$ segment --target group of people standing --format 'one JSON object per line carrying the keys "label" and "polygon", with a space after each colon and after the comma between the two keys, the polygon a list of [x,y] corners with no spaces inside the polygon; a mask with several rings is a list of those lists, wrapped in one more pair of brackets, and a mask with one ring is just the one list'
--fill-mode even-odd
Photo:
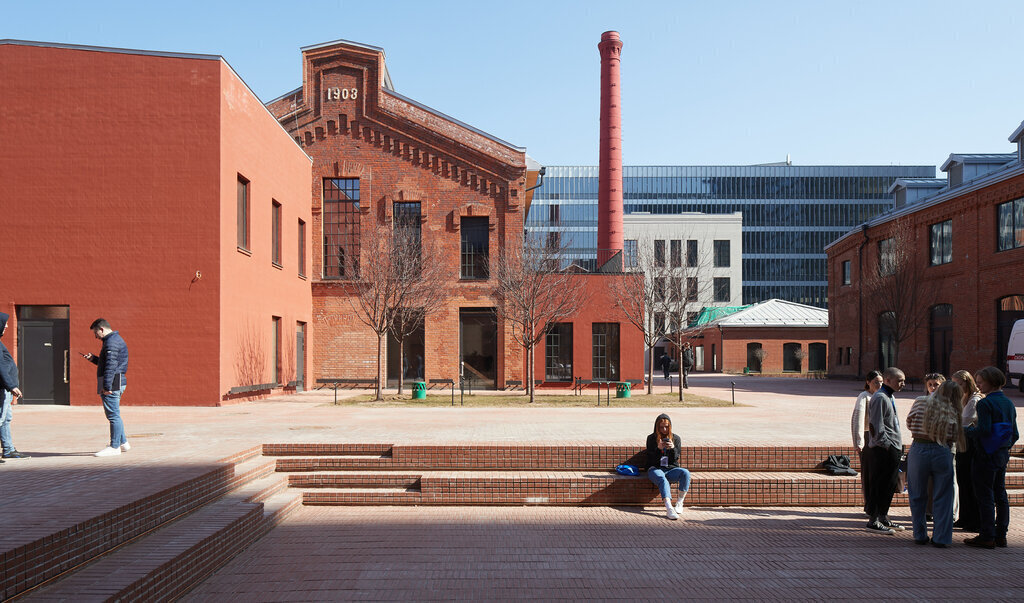
{"label": "group of people standing", "polygon": [[[952,544],[953,527],[979,534],[964,541],[968,546],[983,548],[1005,547],[1009,520],[1009,505],[1005,485],[1005,477],[1010,448],[1019,438],[1014,405],[1002,391],[1007,377],[996,367],[987,367],[973,374],[963,370],[956,372],[948,382],[942,374],[934,373],[925,376],[926,395],[916,398],[904,423],[914,439],[906,458],[906,486],[912,515],[914,543],[944,548]],[[866,376],[865,389],[857,398],[852,419],[853,442],[861,454],[861,472],[868,531],[889,534],[905,529],[888,517],[893,494],[902,490],[899,477],[903,448],[903,438],[894,395],[904,388],[906,377],[901,369],[890,367],[881,372],[873,371]],[[929,519],[933,524],[931,538],[926,530]]]}
{"label": "group of people standing", "polygon": [[[117,455],[131,447],[126,437],[124,425],[120,415],[120,401],[127,384],[126,377],[128,358],[127,346],[118,332],[113,330],[107,320],[100,318],[91,323],[90,330],[102,342],[100,354],[84,353],[79,354],[97,366],[97,391],[100,396],[110,427],[110,444],[94,454],[99,457]],[[19,459],[30,458],[14,447],[10,427],[14,405],[22,398],[18,368],[7,347],[0,340],[0,393],[3,399],[0,408],[0,443],[2,447],[2,463],[7,459]],[[0,338],[6,331],[10,316],[0,311]]]}

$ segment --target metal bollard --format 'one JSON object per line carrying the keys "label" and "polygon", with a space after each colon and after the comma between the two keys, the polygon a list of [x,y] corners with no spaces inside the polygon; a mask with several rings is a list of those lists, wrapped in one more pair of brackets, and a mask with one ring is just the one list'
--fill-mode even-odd
{"label": "metal bollard", "polygon": [[731,382],[732,396],[732,405],[735,405],[735,388],[736,382],[732,381],[734,382]]}

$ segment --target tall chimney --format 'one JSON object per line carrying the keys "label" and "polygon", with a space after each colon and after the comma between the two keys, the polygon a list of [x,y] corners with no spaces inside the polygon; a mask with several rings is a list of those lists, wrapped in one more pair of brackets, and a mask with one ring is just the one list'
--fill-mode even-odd
{"label": "tall chimney", "polygon": [[621,130],[620,84],[619,66],[622,44],[616,31],[603,32],[598,48],[601,56],[601,98],[600,121],[598,246],[598,265],[599,269],[618,252],[621,263],[621,253],[623,249],[623,202],[622,179]]}

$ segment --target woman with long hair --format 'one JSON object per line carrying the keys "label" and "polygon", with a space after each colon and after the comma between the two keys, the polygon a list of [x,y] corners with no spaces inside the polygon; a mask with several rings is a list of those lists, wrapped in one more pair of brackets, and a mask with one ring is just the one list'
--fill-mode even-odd
{"label": "woman with long hair", "polygon": [[[665,505],[668,519],[677,520],[684,507],[684,501],[689,489],[691,479],[689,470],[678,466],[681,447],[681,437],[673,433],[671,420],[667,414],[660,414],[655,421],[653,433],[648,436],[646,441],[647,473],[650,480],[659,490]],[[673,506],[671,494],[671,482],[679,482],[679,502]]]}
{"label": "woman with long hair", "polygon": [[[971,458],[970,441],[963,446],[958,446],[955,456],[955,471],[959,497],[959,510],[958,519],[954,523],[954,527],[970,532],[978,532],[980,523],[978,514],[977,499],[974,492],[971,471]],[[982,395],[969,371],[960,370],[952,375],[952,380],[959,385],[964,392],[962,416],[962,425],[966,428],[977,424],[977,413],[976,406]]]}
{"label": "woman with long hair", "polygon": [[[961,411],[962,390],[955,382],[943,382],[930,396],[919,398],[913,405],[905,423],[913,436],[913,442],[908,455],[908,483],[909,499],[913,522],[914,542],[921,545],[930,543],[943,549],[952,543],[954,484],[952,447],[963,439]],[[928,479],[934,481],[933,500],[934,520],[931,540],[928,538],[926,514],[928,499]]]}
{"label": "woman with long hair", "polygon": [[975,373],[975,380],[980,391],[984,396],[977,404],[977,424],[966,429],[966,435],[971,439],[972,459],[971,473],[979,511],[979,535],[964,541],[968,546],[984,548],[1006,547],[1009,522],[1009,504],[1005,484],[1005,477],[1010,448],[1019,438],[1015,406],[1001,390],[1006,382],[1005,376],[998,368],[989,366]]}
{"label": "woman with long hair", "polygon": [[868,495],[867,491],[868,477],[868,465],[865,461],[865,447],[868,435],[868,415],[866,411],[867,404],[873,394],[881,387],[883,379],[880,371],[874,370],[866,374],[864,389],[857,397],[851,421],[853,444],[859,453],[862,491],[865,503],[864,512],[868,514]]}

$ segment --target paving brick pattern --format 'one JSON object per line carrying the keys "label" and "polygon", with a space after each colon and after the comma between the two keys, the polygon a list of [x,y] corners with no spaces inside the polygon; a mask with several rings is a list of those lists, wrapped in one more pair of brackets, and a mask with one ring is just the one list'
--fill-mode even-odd
{"label": "paving brick pattern", "polygon": [[915,546],[908,531],[890,537],[863,532],[864,518],[853,509],[787,508],[687,509],[681,522],[666,521],[663,510],[604,507],[566,508],[482,507],[465,508],[304,507],[188,595],[185,601],[260,601],[580,599],[655,600],[795,599],[1020,600],[1024,595],[1024,550],[1021,546],[1024,511],[1014,508],[1010,549],[978,550],[959,545],[945,549]]}

